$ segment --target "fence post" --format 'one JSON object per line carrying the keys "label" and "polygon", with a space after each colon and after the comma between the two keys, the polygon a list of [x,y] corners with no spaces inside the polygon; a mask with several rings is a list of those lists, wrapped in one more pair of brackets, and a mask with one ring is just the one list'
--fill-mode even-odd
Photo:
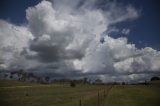
{"label": "fence post", "polygon": [[81,98],[79,101],[79,106],[81,106]]}
{"label": "fence post", "polygon": [[98,106],[100,106],[99,95],[99,90],[98,93]]}

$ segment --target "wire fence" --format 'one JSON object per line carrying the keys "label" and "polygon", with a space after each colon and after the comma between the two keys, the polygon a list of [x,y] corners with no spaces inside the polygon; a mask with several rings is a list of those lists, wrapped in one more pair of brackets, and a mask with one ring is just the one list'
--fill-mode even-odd
{"label": "wire fence", "polygon": [[111,90],[113,86],[108,87],[110,88],[100,90],[96,92],[90,96],[87,96],[89,97],[79,99],[78,104],[76,105],[73,106],[103,106],[107,105],[107,101],[106,101],[110,91],[111,91]]}

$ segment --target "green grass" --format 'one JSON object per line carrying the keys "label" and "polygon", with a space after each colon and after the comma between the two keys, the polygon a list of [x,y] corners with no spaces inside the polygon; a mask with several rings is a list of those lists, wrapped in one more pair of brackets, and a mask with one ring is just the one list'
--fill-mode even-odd
{"label": "green grass", "polygon": [[[0,87],[9,87],[22,86],[31,86],[36,84],[34,83],[29,83],[23,82],[12,80],[0,80]],[[37,83],[36,85],[38,85]]]}
{"label": "green grass", "polygon": [[129,85],[131,86],[127,85],[129,86],[114,86],[111,90],[106,101],[106,102],[108,105],[109,106],[160,106],[160,86],[156,85],[147,85],[149,86],[143,85]]}
{"label": "green grass", "polygon": [[[13,81],[0,81],[0,106],[79,106],[80,99],[81,101],[81,106],[98,106],[98,99],[99,101],[99,106],[160,106],[160,86],[153,85],[145,86],[141,86],[139,85],[135,86],[131,85],[119,86],[115,86],[108,92],[108,88],[109,90],[110,86],[96,85],[78,85],[74,88],[70,87],[69,84],[52,84],[48,85],[34,84],[30,84],[21,82]],[[98,91],[99,93],[99,99],[98,96]],[[104,94],[105,91],[105,96]]]}

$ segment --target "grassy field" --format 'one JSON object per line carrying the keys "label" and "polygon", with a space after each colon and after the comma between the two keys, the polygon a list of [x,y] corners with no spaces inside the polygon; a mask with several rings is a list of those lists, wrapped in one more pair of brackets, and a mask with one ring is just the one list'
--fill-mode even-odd
{"label": "grassy field", "polygon": [[0,81],[0,106],[81,106],[132,106],[160,106],[160,86],[156,85],[147,85],[149,86],[141,85],[126,85],[122,86],[118,85],[111,87],[112,86],[96,85],[78,85],[74,88],[69,86],[69,84],[51,84],[47,85],[35,84],[30,84],[21,82],[13,81]]}

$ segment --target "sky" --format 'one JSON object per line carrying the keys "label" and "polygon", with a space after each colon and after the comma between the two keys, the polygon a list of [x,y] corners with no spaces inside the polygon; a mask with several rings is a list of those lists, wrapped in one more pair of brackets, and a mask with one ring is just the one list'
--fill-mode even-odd
{"label": "sky", "polygon": [[48,75],[55,78],[77,78],[88,77],[92,79],[99,78],[105,82],[116,81],[141,81],[148,80],[153,76],[160,76],[160,29],[160,22],[159,4],[158,0],[99,0],[47,0],[1,0],[0,3],[0,70],[2,71],[9,70],[24,69],[30,72],[36,73],[38,75],[44,76]]}

